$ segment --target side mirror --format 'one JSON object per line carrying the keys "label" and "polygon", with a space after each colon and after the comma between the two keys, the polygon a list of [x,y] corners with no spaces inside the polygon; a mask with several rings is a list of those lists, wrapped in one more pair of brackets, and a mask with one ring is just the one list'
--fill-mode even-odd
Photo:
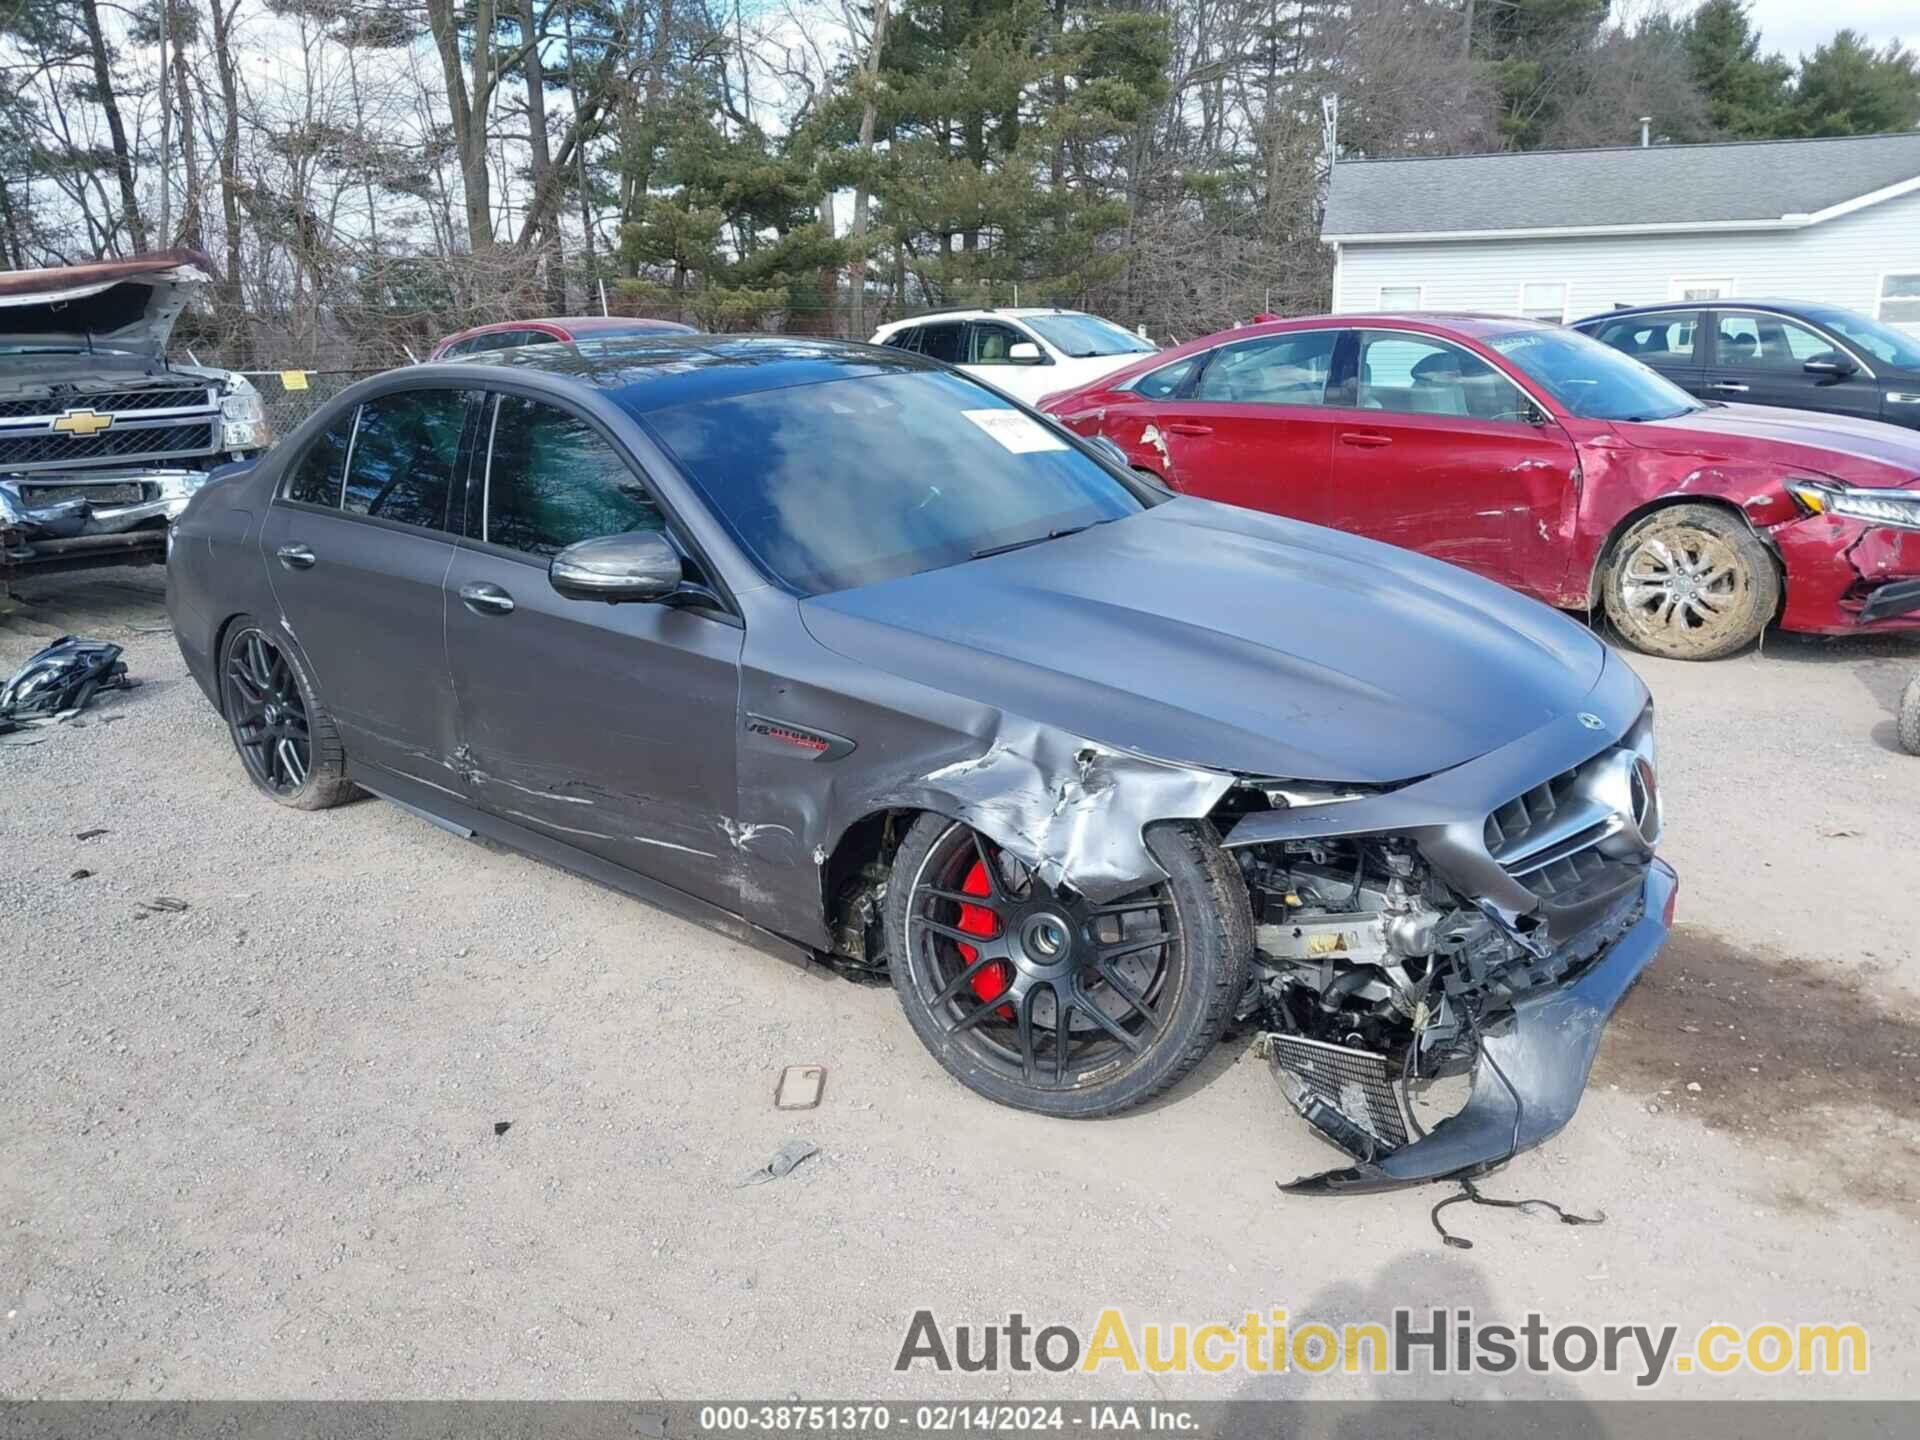
{"label": "side mirror", "polygon": [[1010,363],[1018,365],[1038,365],[1044,363],[1044,357],[1038,345],[1030,341],[1017,341],[1010,345],[1008,351],[1008,359]]}
{"label": "side mirror", "polygon": [[1848,356],[1833,350],[1813,356],[1803,364],[1803,370],[1810,374],[1845,378],[1858,372],[1858,364]]}
{"label": "side mirror", "polygon": [[684,579],[683,559],[665,535],[657,531],[637,531],[581,541],[560,551],[550,562],[549,577],[552,588],[567,598],[608,602],[660,602],[677,594]]}

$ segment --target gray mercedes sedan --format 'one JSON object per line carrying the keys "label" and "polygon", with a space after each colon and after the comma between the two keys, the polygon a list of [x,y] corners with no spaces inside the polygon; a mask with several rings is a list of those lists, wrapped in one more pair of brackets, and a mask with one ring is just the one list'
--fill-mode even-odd
{"label": "gray mercedes sedan", "polygon": [[[902,351],[792,338],[707,336],[552,345],[400,370],[346,390],[261,461],[214,477],[177,522],[168,599],[180,646],[257,789],[283,806],[318,810],[368,790],[456,833],[501,841],[792,960],[890,980],[915,1031],[948,1072],[989,1099],[1059,1117],[1106,1115],[1156,1096],[1192,1069],[1236,1017],[1251,1022],[1289,1100],[1348,1160],[1294,1188],[1323,1193],[1478,1174],[1571,1119],[1605,1020],[1666,937],[1677,882],[1655,853],[1661,820],[1649,695],[1633,673],[1582,627],[1504,588],[1415,554],[1284,519],[1170,494],[1118,458],[968,376]],[[1452,1072],[1473,1077],[1462,1111],[1424,1133],[1407,1108],[1408,1089]]]}

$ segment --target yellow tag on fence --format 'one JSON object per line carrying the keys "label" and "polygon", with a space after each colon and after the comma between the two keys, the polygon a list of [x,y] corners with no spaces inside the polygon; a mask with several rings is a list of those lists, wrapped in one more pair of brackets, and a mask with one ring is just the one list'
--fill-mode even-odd
{"label": "yellow tag on fence", "polygon": [[280,372],[280,377],[285,391],[304,391],[308,389],[308,372],[301,370],[288,370]]}

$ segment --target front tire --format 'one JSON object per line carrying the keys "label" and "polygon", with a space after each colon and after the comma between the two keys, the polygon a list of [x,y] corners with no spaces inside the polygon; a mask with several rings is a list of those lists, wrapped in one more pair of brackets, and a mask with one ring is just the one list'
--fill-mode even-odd
{"label": "front tire", "polygon": [[1757,638],[1778,610],[1782,585],[1771,554],[1742,519],[1711,506],[1680,505],[1661,510],[1639,521],[1621,537],[1606,568],[1602,595],[1608,619],[1627,643],[1646,653],[1673,659],[1710,660],[1733,654]]}
{"label": "front tire", "polygon": [[1920,755],[1920,675],[1915,675],[1906,686],[1901,699],[1897,721],[1898,737],[1901,745],[1909,754]]}
{"label": "front tire", "polygon": [[331,717],[318,700],[310,678],[292,648],[249,616],[238,617],[230,626],[221,650],[220,677],[222,708],[234,744],[251,782],[276,802],[300,810],[328,809],[354,797],[357,788],[346,777],[345,753]]}
{"label": "front tire", "polygon": [[891,977],[908,1019],[932,1055],[963,1085],[1000,1104],[1060,1117],[1093,1118],[1137,1106],[1180,1081],[1217,1043],[1245,986],[1252,943],[1251,914],[1242,876],[1204,823],[1166,822],[1148,828],[1147,845],[1169,877],[1107,904],[1094,904],[1066,887],[1054,888],[965,824],[929,814],[911,827],[894,860],[886,907]]}

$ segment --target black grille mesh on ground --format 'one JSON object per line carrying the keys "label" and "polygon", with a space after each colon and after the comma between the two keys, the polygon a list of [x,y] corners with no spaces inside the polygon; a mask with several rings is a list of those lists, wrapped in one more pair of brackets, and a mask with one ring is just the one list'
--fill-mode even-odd
{"label": "black grille mesh on ground", "polygon": [[146,389],[90,393],[67,393],[56,396],[0,400],[0,419],[57,415],[71,409],[91,409],[100,413],[120,414],[139,411],[166,409],[208,408],[212,402],[207,387]]}
{"label": "black grille mesh on ground", "polygon": [[1408,1144],[1409,1135],[1394,1081],[1394,1069],[1385,1056],[1277,1032],[1267,1037],[1269,1059],[1295,1107],[1312,1124],[1358,1159],[1374,1159]]}
{"label": "black grille mesh on ground", "polygon": [[65,465],[126,458],[170,455],[204,456],[215,447],[213,430],[207,421],[196,421],[188,424],[155,426],[136,429],[115,428],[89,437],[74,437],[62,434],[0,437],[0,471],[14,466]]}

